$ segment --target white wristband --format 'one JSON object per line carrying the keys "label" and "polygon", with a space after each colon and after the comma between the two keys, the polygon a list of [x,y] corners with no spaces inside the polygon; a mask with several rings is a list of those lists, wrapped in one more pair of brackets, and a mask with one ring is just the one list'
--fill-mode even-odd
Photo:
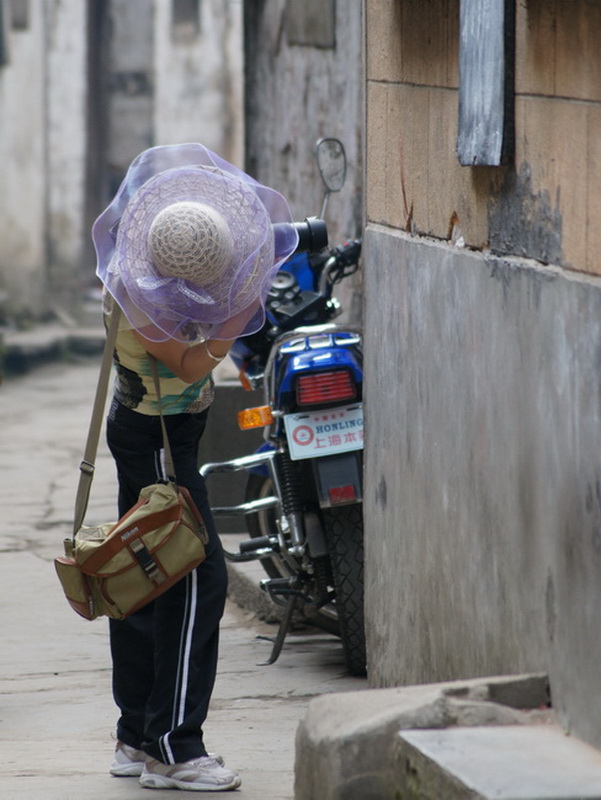
{"label": "white wristband", "polygon": [[207,340],[205,340],[204,343],[204,347],[207,354],[214,362],[219,363],[223,361],[226,357],[227,354],[223,356],[219,357],[212,354],[209,349]]}

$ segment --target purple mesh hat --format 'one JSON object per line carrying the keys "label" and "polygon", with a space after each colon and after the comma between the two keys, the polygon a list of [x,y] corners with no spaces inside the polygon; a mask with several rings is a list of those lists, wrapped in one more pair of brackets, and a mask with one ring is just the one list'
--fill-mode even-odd
{"label": "purple mesh hat", "polygon": [[231,338],[256,332],[263,325],[265,300],[279,266],[296,249],[298,238],[287,202],[281,194],[262,185],[199,143],[155,147],[141,153],[132,163],[113,201],[94,223],[92,235],[97,255],[97,274],[107,290],[123,310],[131,325],[151,341],[164,341],[171,338],[186,341],[197,338]]}

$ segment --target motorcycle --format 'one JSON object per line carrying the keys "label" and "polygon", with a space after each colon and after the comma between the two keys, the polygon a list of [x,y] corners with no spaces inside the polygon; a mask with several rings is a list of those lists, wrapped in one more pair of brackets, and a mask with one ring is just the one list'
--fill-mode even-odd
{"label": "motorcycle", "polygon": [[341,141],[329,138],[318,141],[316,148],[317,165],[326,189],[320,217],[296,224],[299,234],[299,247],[276,276],[266,303],[266,321],[259,333],[236,340],[230,352],[246,388],[263,388],[265,405],[240,411],[237,420],[242,429],[264,427],[264,442],[254,454],[224,462],[204,464],[199,471],[206,478],[212,474],[247,470],[245,500],[241,505],[212,508],[215,516],[244,515],[250,539],[240,542],[238,554],[225,550],[230,562],[259,559],[268,577],[260,585],[284,611],[267,665],[277,661],[295,612],[300,611],[314,624],[340,637],[348,670],[352,675],[366,675],[366,664],[363,598],[363,543],[362,482],[363,419],[362,402],[362,335],[359,326],[331,322],[341,313],[339,302],[333,296],[333,286],[358,269],[362,241],[353,239],[333,248],[327,247],[327,230],[323,219],[330,194],[341,190],[346,176],[346,156]]}

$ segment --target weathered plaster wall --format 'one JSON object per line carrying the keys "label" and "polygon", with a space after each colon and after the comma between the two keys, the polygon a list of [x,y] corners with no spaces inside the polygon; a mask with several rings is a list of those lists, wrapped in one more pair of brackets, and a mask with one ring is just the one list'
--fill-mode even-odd
{"label": "weathered plaster wall", "polygon": [[173,5],[170,0],[108,0],[106,32],[102,41],[98,67],[106,72],[102,86],[102,112],[99,122],[103,129],[98,156],[99,170],[110,174],[98,212],[113,196],[133,159],[142,151],[152,146],[190,141],[199,141],[237,163],[242,163],[243,125],[242,90],[242,12],[240,0],[229,0],[224,3],[199,3],[196,17],[181,23],[173,17]]}
{"label": "weathered plaster wall", "polygon": [[[346,148],[349,164],[347,183],[341,193],[332,197],[327,218],[332,241],[336,243],[346,237],[358,235],[361,229],[363,209],[362,202],[363,93],[361,56],[362,50],[362,19],[360,3],[336,3],[335,32],[335,48],[291,43],[287,26],[285,0],[253,0],[245,4],[246,87],[246,167],[255,177],[286,195],[296,220],[320,213],[324,190],[317,172],[313,152],[317,139],[324,136],[336,136],[342,140]],[[318,15],[313,38],[317,41],[321,23]]]}
{"label": "weathered plaster wall", "polygon": [[155,4],[150,4],[145,0],[110,0],[110,35],[107,41],[106,67],[107,75],[106,117],[103,121],[107,129],[105,163],[110,174],[109,197],[113,196],[133,158],[141,152],[155,144],[153,123],[154,115],[154,40]]}
{"label": "weathered plaster wall", "polygon": [[241,164],[242,160],[242,95],[241,0],[199,4],[202,19],[198,35],[182,40],[170,22],[171,0],[100,0],[91,4],[77,0],[40,0],[13,6],[29,14],[13,28],[7,11],[10,62],[0,67],[0,160],[3,168],[0,201],[0,320],[27,325],[56,311],[61,317],[76,315],[80,293],[94,281],[95,258],[90,241],[90,225],[112,197],[132,159],[144,148],[160,143],[199,140]]}
{"label": "weathered plaster wall", "polygon": [[51,305],[72,314],[75,309],[82,283],[84,247],[89,233],[84,224],[85,184],[87,89],[86,60],[86,4],[72,0],[68,2],[53,0],[46,5],[45,31],[47,51],[46,108],[46,166],[48,178],[46,189],[46,231],[49,292]]}
{"label": "weathered plaster wall", "polygon": [[3,165],[2,191],[0,195],[0,286],[8,293],[7,316],[12,323],[28,324],[56,308],[70,312],[78,288],[84,231],[81,211],[84,199],[85,167],[85,96],[86,80],[85,5],[77,0],[46,0],[30,4],[26,27],[11,29],[9,35],[11,58],[9,64],[0,69],[0,159]]}
{"label": "weathered plaster wall", "polygon": [[548,199],[548,205],[561,216],[562,224],[562,265],[601,275],[601,228],[598,221],[601,214],[601,49],[598,44],[601,27],[601,4],[584,0],[523,0],[518,3],[516,86],[516,129],[518,133],[515,163],[518,170],[529,169],[534,194]]}
{"label": "weathered plaster wall", "polygon": [[229,0],[225,3],[200,3],[197,23],[177,24],[172,15],[173,9],[170,0],[154,0],[150,14],[147,0],[110,0],[111,35],[107,43],[107,164],[113,175],[109,193],[116,189],[132,159],[146,147],[190,141],[198,141],[241,165],[243,139],[242,76],[242,10],[240,0]]}
{"label": "weathered plaster wall", "polygon": [[366,604],[370,682],[378,686],[446,680],[460,677],[549,670],[553,700],[568,726],[601,746],[601,711],[592,699],[601,693],[601,607],[597,599],[601,566],[601,373],[601,283],[525,262],[486,256],[371,225],[366,232],[366,421]]}
{"label": "weathered plaster wall", "polygon": [[165,144],[189,141],[201,142],[233,163],[243,168],[243,56],[242,33],[242,0],[227,0],[227,2],[200,3],[200,23],[196,30],[189,26],[174,24],[171,3],[160,2],[156,4],[155,41],[156,45],[154,130],[156,143]]}
{"label": "weathered plaster wall", "polygon": [[44,53],[44,14],[40,4],[32,4],[29,29],[9,32],[10,62],[0,68],[0,160],[2,164],[2,190],[0,194],[0,288],[8,294],[7,307],[11,314],[27,318],[40,312],[43,306],[46,277],[43,267],[45,255],[45,142],[38,132],[44,129],[45,117],[44,110],[45,66]]}

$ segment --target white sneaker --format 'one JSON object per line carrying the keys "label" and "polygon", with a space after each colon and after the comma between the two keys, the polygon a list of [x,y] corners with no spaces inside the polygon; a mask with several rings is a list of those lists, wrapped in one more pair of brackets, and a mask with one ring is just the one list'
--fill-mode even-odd
{"label": "white sneaker", "polygon": [[[119,777],[139,777],[142,773],[144,765],[149,756],[143,751],[132,747],[118,740],[117,743],[113,760],[109,770],[112,775]],[[222,766],[224,763],[222,756],[214,753],[209,753],[208,756]]]}
{"label": "white sneaker", "polygon": [[144,764],[148,757],[145,752],[134,748],[120,741],[117,741],[114,758],[110,767],[110,774],[119,777],[136,777],[141,775],[143,770]]}
{"label": "white sneaker", "polygon": [[224,767],[219,761],[209,755],[178,764],[168,765],[149,757],[145,761],[139,782],[142,787],[154,789],[168,789],[172,788],[193,791],[224,791],[238,788],[241,784],[241,780],[237,773]]}

